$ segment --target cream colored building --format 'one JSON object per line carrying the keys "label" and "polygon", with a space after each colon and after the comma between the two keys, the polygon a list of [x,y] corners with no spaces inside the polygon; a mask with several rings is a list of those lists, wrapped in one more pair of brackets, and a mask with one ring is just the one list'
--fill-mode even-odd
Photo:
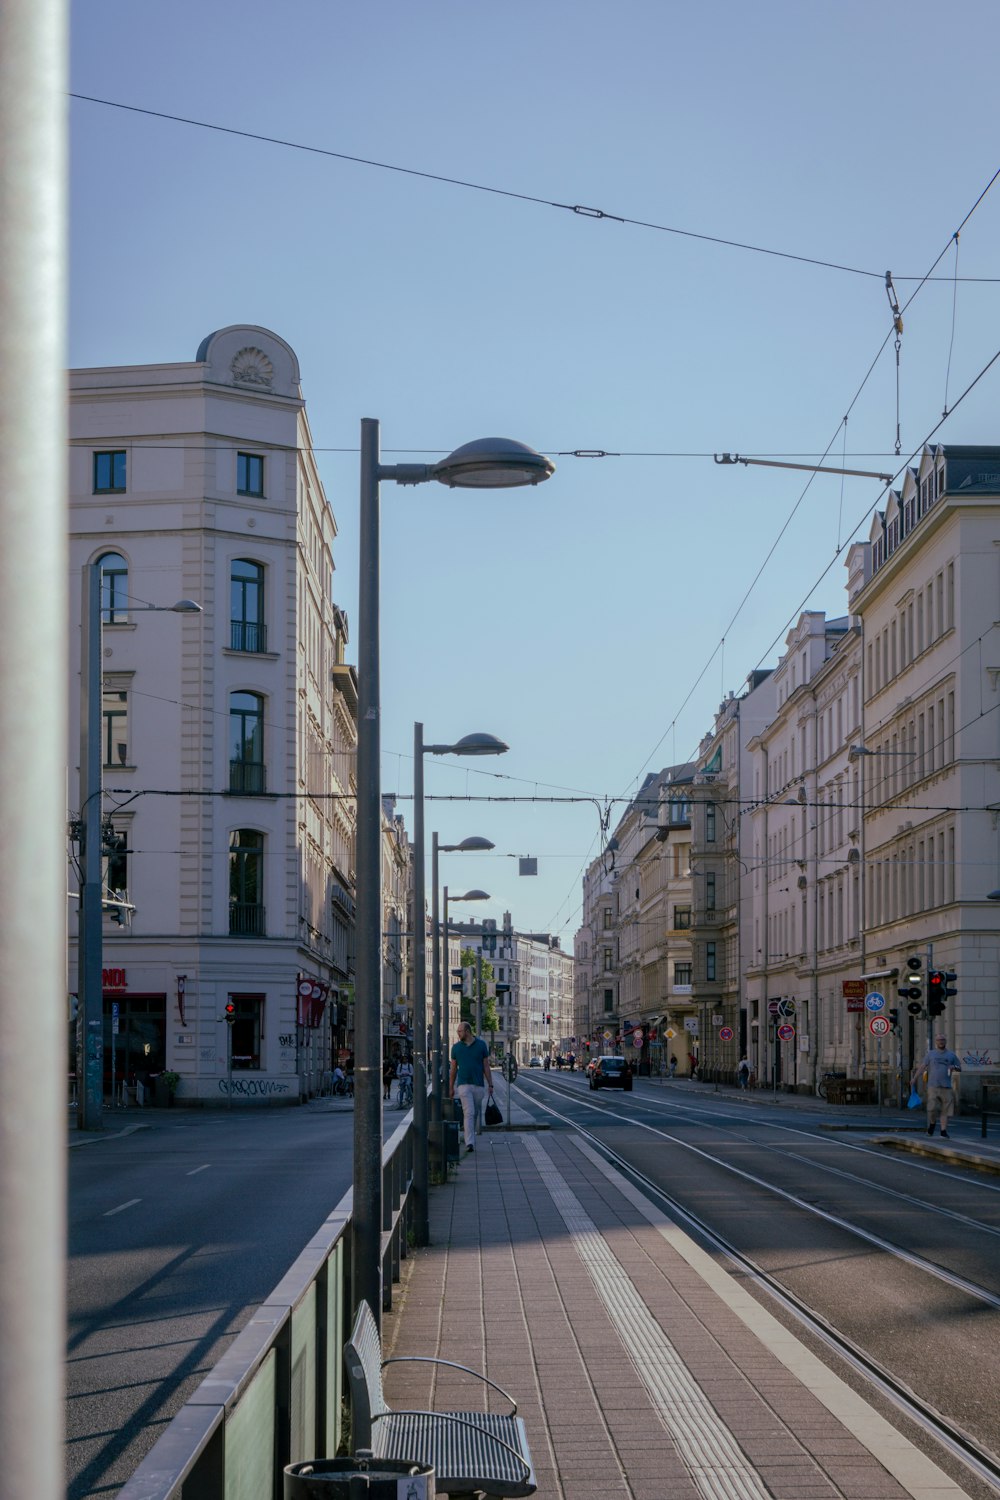
{"label": "cream colored building", "polygon": [[[180,1100],[219,1103],[293,1102],[322,1086],[333,1051],[349,1042],[353,948],[356,680],[344,659],[348,621],[333,599],[335,520],[316,467],[295,353],[279,336],[254,326],[233,326],[206,337],[192,362],[75,370],[70,377],[70,538],[75,621],[80,621],[82,569],[99,563],[102,575],[104,812],[110,828],[108,882],[134,910],[129,925],[117,925],[109,908],[104,923],[106,1077],[114,1049],[118,1080],[140,1081],[165,1069],[180,1075]],[[68,746],[69,811],[79,816],[77,731]],[[70,912],[70,989],[76,985],[76,904]],[[183,597],[201,604],[200,615],[159,612]],[[70,724],[79,724],[79,674],[70,679]]]}

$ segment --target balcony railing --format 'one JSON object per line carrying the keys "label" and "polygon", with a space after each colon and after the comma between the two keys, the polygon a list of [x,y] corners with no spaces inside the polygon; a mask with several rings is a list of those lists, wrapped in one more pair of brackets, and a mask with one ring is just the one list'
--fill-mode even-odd
{"label": "balcony railing", "polygon": [[267,652],[267,626],[262,622],[232,620],[231,625],[231,649],[235,651],[258,653]]}
{"label": "balcony railing", "polygon": [[250,903],[230,902],[229,913],[229,933],[234,936],[265,937],[265,908],[259,903]]}
{"label": "balcony railing", "polygon": [[230,760],[229,792],[244,795],[261,795],[266,793],[266,766],[262,763],[237,760]]}

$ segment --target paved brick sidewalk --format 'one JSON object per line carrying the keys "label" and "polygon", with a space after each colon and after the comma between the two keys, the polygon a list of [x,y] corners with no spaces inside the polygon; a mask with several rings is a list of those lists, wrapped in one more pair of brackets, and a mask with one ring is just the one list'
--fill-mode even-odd
{"label": "paved brick sidewalk", "polygon": [[[575,1132],[488,1133],[460,1163],[456,1180],[432,1193],[432,1247],[417,1253],[383,1331],[387,1353],[435,1355],[477,1368],[515,1395],[529,1435],[541,1500],[768,1500],[959,1500],[963,1492],[833,1374],[685,1235],[599,1159]],[[418,1364],[389,1367],[386,1384],[389,1403],[412,1408],[460,1409],[484,1405],[484,1387],[453,1372]]]}

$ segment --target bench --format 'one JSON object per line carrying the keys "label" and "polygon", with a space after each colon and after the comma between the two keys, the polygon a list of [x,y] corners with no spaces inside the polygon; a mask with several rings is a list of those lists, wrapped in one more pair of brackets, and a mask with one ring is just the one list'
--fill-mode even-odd
{"label": "bench", "polygon": [[[484,1494],[490,1496],[527,1497],[537,1488],[523,1421],[517,1414],[517,1405],[506,1392],[478,1372],[450,1361],[421,1356],[405,1356],[383,1360],[379,1331],[368,1303],[360,1303],[344,1354],[352,1407],[353,1446],[356,1453],[369,1448],[376,1458],[406,1460],[434,1469],[438,1493],[454,1495]],[[450,1412],[389,1409],[383,1393],[382,1371],[387,1365],[399,1362],[431,1363],[470,1374],[498,1393],[513,1407],[509,1415],[470,1411]]]}

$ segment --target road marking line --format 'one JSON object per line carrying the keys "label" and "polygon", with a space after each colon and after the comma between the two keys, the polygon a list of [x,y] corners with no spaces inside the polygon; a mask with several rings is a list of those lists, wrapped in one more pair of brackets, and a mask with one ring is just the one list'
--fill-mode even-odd
{"label": "road marking line", "polygon": [[759,1303],[701,1247],[578,1136],[568,1138],[666,1240],[760,1340],[763,1345],[856,1437],[915,1500],[968,1500],[967,1493],[929,1459]]}
{"label": "road marking line", "polygon": [[142,1201],[140,1198],[133,1198],[111,1210],[106,1212],[103,1216],[108,1217],[113,1216]]}
{"label": "road marking line", "polygon": [[208,1169],[212,1164],[204,1164],[190,1171],[185,1175],[196,1175],[201,1172]]}

